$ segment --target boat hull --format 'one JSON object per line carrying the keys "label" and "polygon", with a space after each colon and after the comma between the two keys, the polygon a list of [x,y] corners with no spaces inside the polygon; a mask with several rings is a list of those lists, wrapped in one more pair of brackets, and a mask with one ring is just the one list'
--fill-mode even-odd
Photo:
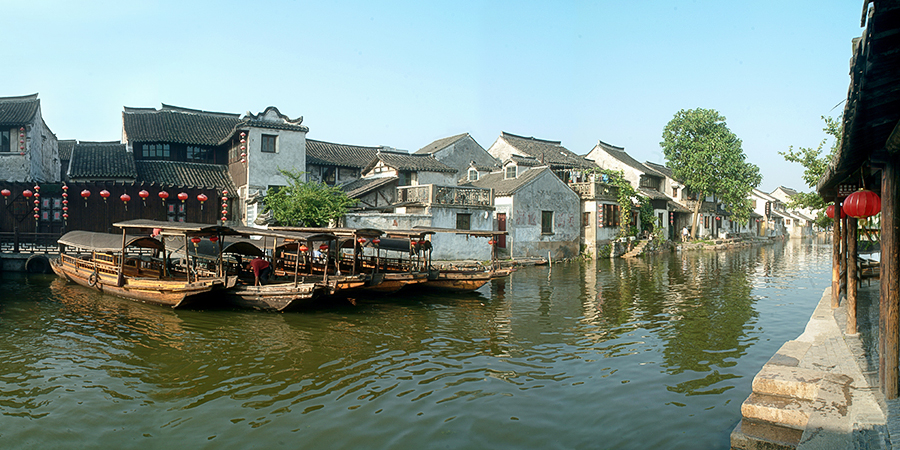
{"label": "boat hull", "polygon": [[257,286],[243,285],[238,285],[223,292],[222,297],[229,303],[237,307],[248,308],[266,311],[284,311],[299,308],[310,304],[320,297],[324,288],[314,283],[281,283]]}
{"label": "boat hull", "polygon": [[218,278],[201,280],[190,284],[184,280],[174,280],[152,277],[124,277],[124,282],[122,286],[118,285],[118,274],[107,271],[93,270],[70,263],[58,258],[51,261],[51,267],[56,275],[88,288],[104,293],[136,301],[175,308],[184,307],[190,304],[212,290],[224,287],[226,280]]}

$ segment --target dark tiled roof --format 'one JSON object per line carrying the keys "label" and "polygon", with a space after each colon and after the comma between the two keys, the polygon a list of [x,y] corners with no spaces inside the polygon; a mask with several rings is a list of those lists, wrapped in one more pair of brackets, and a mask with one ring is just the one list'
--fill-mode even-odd
{"label": "dark tiled roof", "polygon": [[197,188],[213,188],[220,189],[225,188],[232,192],[238,192],[228,171],[228,167],[224,165],[166,161],[138,160],[134,162],[137,170],[137,182],[154,183],[158,185]]}
{"label": "dark tiled roof", "polygon": [[779,186],[782,191],[787,195],[790,197],[794,197],[799,193],[795,190],[784,186]]}
{"label": "dark tiled roof", "polygon": [[32,121],[40,107],[40,101],[37,93],[32,95],[13,97],[0,97],[0,126],[5,126],[24,125]]}
{"label": "dark tiled roof", "polygon": [[424,154],[413,154],[385,151],[377,152],[376,159],[369,163],[362,171],[367,172],[375,166],[378,160],[382,161],[386,165],[395,169],[405,171],[420,171],[441,172],[456,173],[457,169],[450,167],[434,158],[433,156]]}
{"label": "dark tiled roof", "polygon": [[519,189],[532,181],[544,172],[550,170],[550,167],[542,167],[529,169],[519,174],[517,178],[511,179],[504,179],[504,173],[493,173],[482,176],[479,180],[466,183],[468,185],[477,187],[494,189],[495,196],[509,196],[515,193]]}
{"label": "dark tiled roof", "polygon": [[415,154],[432,154],[449,146],[461,139],[469,135],[468,133],[463,133],[457,135],[436,140],[422,148],[416,151]]}
{"label": "dark tiled roof", "polygon": [[682,213],[692,213],[693,211],[682,205],[676,202],[670,201],[667,204],[670,211]]}
{"label": "dark tiled roof", "polygon": [[609,155],[631,167],[643,173],[649,173],[652,175],[658,175],[633,158],[625,152],[624,147],[617,147],[598,140],[597,146],[605,150]]}
{"label": "dark tiled roof", "polygon": [[671,169],[666,166],[654,163],[648,161],[643,163],[649,168],[668,178],[675,179],[674,175]]}
{"label": "dark tiled roof", "polygon": [[575,154],[561,145],[561,141],[552,141],[520,136],[505,132],[502,132],[501,137],[508,143],[522,153],[532,156],[543,163],[549,165],[554,169],[567,168],[596,167],[595,163]]}
{"label": "dark tiled roof", "polygon": [[530,167],[537,167],[543,165],[540,161],[533,157],[529,156],[512,155],[507,161],[513,161],[517,166]]}
{"label": "dark tiled roof", "polygon": [[235,128],[241,121],[239,114],[209,112],[165,105],[159,110],[148,108],[132,108],[126,107],[123,113],[123,124],[126,136],[129,142],[164,142],[213,146],[230,136]]}
{"label": "dark tiled roof", "polygon": [[69,178],[118,179],[133,179],[137,176],[133,154],[127,151],[125,145],[118,142],[80,142],[75,144],[72,150],[69,172]]}
{"label": "dark tiled roof", "polygon": [[392,183],[398,180],[398,177],[394,176],[390,176],[388,177],[382,177],[362,178],[342,186],[341,189],[346,193],[349,198],[358,198],[374,190]]}
{"label": "dark tiled roof", "polygon": [[636,189],[638,193],[647,197],[653,200],[669,200],[669,197],[662,193],[656,190],[642,187]]}
{"label": "dark tiled roof", "polygon": [[307,165],[316,165],[345,167],[361,169],[366,166],[375,159],[380,147],[367,147],[339,144],[307,139],[306,142],[306,151]]}
{"label": "dark tiled roof", "polygon": [[58,142],[59,156],[60,160],[70,160],[71,158],[72,151],[76,143],[76,140],[59,140]]}

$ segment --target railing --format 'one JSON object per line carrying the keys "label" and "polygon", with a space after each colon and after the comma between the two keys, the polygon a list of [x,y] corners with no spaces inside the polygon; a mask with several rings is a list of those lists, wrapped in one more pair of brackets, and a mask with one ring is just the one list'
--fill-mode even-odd
{"label": "railing", "polygon": [[602,182],[575,182],[568,185],[583,199],[596,199],[609,200],[613,201],[617,199],[618,195],[618,188]]}
{"label": "railing", "polygon": [[0,252],[44,253],[58,253],[58,245],[57,241],[60,236],[58,233],[24,233],[0,232]]}
{"label": "railing", "polygon": [[398,187],[398,194],[397,198],[402,202],[414,202],[429,205],[462,206],[493,206],[493,190],[484,188],[425,185],[419,186],[410,186]]}

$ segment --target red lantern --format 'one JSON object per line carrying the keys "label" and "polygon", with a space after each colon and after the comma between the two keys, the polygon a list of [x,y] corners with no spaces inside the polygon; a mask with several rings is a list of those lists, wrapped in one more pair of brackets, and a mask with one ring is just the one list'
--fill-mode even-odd
{"label": "red lantern", "polygon": [[381,241],[379,237],[378,239],[377,237],[371,240],[372,244],[376,245],[376,246],[380,244]]}
{"label": "red lantern", "polygon": [[11,194],[11,191],[7,189],[3,189],[0,193],[1,194],[3,195],[5,203],[6,203],[8,198]]}
{"label": "red lantern", "polygon": [[[826,209],[826,215],[830,218],[834,219],[835,213],[834,214],[835,206],[833,205],[829,205]],[[844,212],[842,208],[841,209],[841,218],[845,218],[846,217],[846,213]]]}
{"label": "red lantern", "polygon": [[163,190],[158,193],[158,195],[165,204],[165,200],[169,197],[169,194],[165,191]]}
{"label": "red lantern", "polygon": [[147,199],[149,196],[150,195],[148,191],[144,190],[140,190],[138,194],[142,199],[143,200]]}
{"label": "red lantern", "polygon": [[209,239],[210,241],[215,243],[216,242],[219,240],[218,236],[214,235],[212,236],[210,236]]}
{"label": "red lantern", "polygon": [[195,245],[200,243],[201,242],[201,238],[195,236],[190,239],[192,243],[196,244]]}
{"label": "red lantern", "polygon": [[69,218],[68,217],[68,214],[67,213],[63,213],[62,217],[65,219]]}
{"label": "red lantern", "polygon": [[188,194],[184,192],[180,192],[182,193],[177,194],[177,198],[182,201],[183,204],[188,197]]}
{"label": "red lantern", "polygon": [[323,244],[319,246],[319,249],[322,251],[327,251],[329,247],[327,244]]}
{"label": "red lantern", "polygon": [[364,238],[361,237],[357,239],[357,242],[361,245],[363,245],[368,241]]}
{"label": "red lantern", "polygon": [[203,208],[204,202],[208,200],[208,197],[204,194],[200,193],[197,197],[201,204],[201,211]]}
{"label": "red lantern", "polygon": [[85,208],[87,205],[87,199],[90,197],[91,193],[89,190],[86,189],[81,192],[81,196],[84,198],[85,202]]}
{"label": "red lantern", "polygon": [[306,245],[302,245],[299,247],[299,251],[304,252],[304,253],[308,251],[308,247]]}
{"label": "red lantern", "polygon": [[881,199],[875,192],[862,189],[853,193],[844,200],[842,208],[842,212],[848,216],[860,219],[864,219],[876,215],[881,211]]}
{"label": "red lantern", "polygon": [[427,242],[424,240],[419,240],[418,243],[418,245],[423,245]]}
{"label": "red lantern", "polygon": [[99,194],[103,199],[105,203],[106,202],[108,197],[111,195],[109,191],[105,190],[101,190]]}
{"label": "red lantern", "polygon": [[489,246],[490,245],[494,245],[495,241],[492,239],[488,241]]}
{"label": "red lantern", "polygon": [[22,195],[26,197],[27,198],[31,198],[33,194],[33,192],[29,190],[25,189],[27,190],[23,191]]}
{"label": "red lantern", "polygon": [[126,193],[127,194],[123,194],[120,196],[120,200],[122,200],[125,206],[125,210],[127,211],[127,202],[131,200],[131,197]]}

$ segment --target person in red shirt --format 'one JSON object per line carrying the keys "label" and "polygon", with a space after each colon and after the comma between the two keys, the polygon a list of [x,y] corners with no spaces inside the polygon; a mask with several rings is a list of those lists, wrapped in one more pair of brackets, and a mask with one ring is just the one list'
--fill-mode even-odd
{"label": "person in red shirt", "polygon": [[249,262],[252,269],[255,277],[255,285],[265,284],[268,280],[268,278],[271,273],[272,269],[269,263],[265,260],[261,258],[257,257]]}

